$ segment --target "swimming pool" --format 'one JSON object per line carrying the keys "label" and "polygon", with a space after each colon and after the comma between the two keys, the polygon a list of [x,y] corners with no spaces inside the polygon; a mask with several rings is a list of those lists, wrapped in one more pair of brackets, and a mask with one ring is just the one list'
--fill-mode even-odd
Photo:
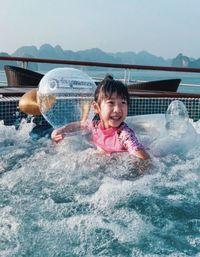
{"label": "swimming pool", "polygon": [[[163,157],[153,157],[151,162],[142,163],[135,159],[131,159],[127,154],[116,154],[110,157],[98,155],[94,148],[88,143],[87,138],[83,138],[79,135],[68,137],[58,145],[54,145],[49,138],[45,137],[35,140],[29,134],[32,129],[33,123],[28,123],[24,121],[17,130],[12,126],[6,126],[1,122],[0,127],[0,149],[1,153],[0,166],[0,256],[28,256],[33,257],[77,256],[124,256],[198,256],[200,251],[200,221],[199,217],[200,209],[200,161],[199,156],[200,146],[198,142],[182,152],[169,154]],[[146,142],[152,137],[151,128],[148,133],[138,130],[140,138]],[[200,133],[199,122],[194,124],[197,132]]]}

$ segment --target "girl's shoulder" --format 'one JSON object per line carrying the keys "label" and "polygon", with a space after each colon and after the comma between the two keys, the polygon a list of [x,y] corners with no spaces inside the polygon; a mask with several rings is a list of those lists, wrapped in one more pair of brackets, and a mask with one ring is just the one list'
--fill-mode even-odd
{"label": "girl's shoulder", "polygon": [[118,134],[121,134],[123,132],[124,133],[131,134],[135,134],[133,130],[134,129],[131,129],[124,121],[120,126],[118,130]]}
{"label": "girl's shoulder", "polygon": [[133,129],[131,129],[126,123],[122,123],[120,127],[119,139],[126,148],[130,150],[127,151],[132,152],[134,150],[138,149],[142,149],[144,148],[142,144],[138,141],[137,137]]}

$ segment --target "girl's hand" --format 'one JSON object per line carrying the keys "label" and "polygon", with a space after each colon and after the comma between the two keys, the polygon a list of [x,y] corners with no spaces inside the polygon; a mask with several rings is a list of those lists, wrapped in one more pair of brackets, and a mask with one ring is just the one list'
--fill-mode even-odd
{"label": "girl's hand", "polygon": [[51,139],[55,142],[57,143],[63,139],[64,137],[61,131],[59,130],[61,129],[55,129],[52,133],[51,135]]}
{"label": "girl's hand", "polygon": [[141,149],[136,151],[135,151],[134,155],[139,158],[143,160],[151,159],[150,158],[150,156],[145,150]]}

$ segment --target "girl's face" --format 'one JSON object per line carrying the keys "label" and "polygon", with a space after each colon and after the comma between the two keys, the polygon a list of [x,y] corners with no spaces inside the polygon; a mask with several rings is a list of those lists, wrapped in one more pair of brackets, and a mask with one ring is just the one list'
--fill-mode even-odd
{"label": "girl's face", "polygon": [[128,109],[127,101],[118,96],[115,92],[109,99],[103,99],[100,104],[96,104],[98,103],[94,102],[93,106],[96,113],[99,114],[101,120],[104,126],[104,128],[108,128],[112,127],[116,128],[120,126],[120,125],[125,119],[127,117]]}

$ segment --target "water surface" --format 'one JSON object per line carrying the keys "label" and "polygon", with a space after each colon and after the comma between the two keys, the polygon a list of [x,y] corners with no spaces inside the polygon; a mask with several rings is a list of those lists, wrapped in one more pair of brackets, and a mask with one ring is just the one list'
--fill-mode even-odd
{"label": "water surface", "polygon": [[0,256],[18,257],[20,256],[39,257],[43,256],[48,257],[114,256],[149,256],[199,256],[200,248],[200,161],[199,157],[200,145],[195,145],[188,150],[180,154],[169,154],[164,157],[152,157],[152,162],[141,162],[124,154],[116,154],[112,156],[105,156],[99,155],[86,139],[82,139],[78,136],[66,138],[61,144],[54,145],[48,137],[34,140],[29,135],[32,125],[24,123],[18,131],[13,127],[0,126],[0,209]]}

